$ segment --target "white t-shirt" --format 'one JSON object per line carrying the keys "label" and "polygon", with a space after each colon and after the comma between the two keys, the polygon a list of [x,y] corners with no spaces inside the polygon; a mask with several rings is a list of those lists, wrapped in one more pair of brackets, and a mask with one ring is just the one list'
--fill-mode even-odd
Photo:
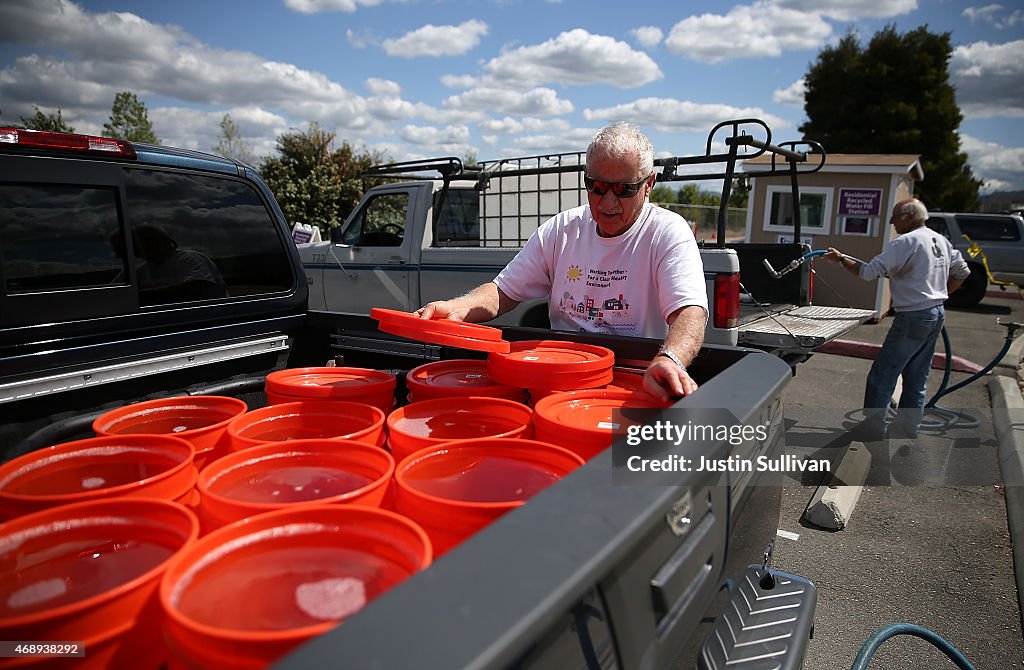
{"label": "white t-shirt", "polygon": [[494,281],[506,295],[518,302],[532,298],[549,297],[549,315],[552,329],[601,333],[662,339],[668,333],[666,318],[680,307],[696,305],[708,312],[708,303],[701,257],[689,225],[681,216],[646,202],[637,220],[624,234],[610,238],[599,237],[589,204],[565,211],[548,220],[532,235],[523,248]]}
{"label": "white t-shirt", "polygon": [[921,226],[905,233],[890,242],[881,253],[862,266],[859,271],[860,278],[869,280],[884,276],[889,278],[893,305],[897,311],[917,311],[941,305],[948,297],[946,287],[949,276],[965,278],[971,273],[960,252],[952,246],[947,238],[925,226]]}

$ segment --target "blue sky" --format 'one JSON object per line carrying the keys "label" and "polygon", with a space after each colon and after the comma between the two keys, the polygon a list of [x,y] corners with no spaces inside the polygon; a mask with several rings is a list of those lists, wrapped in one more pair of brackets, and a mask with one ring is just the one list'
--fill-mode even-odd
{"label": "blue sky", "polygon": [[[795,140],[804,117],[801,79],[821,49],[853,30],[864,44],[887,23],[904,32],[925,25],[933,33],[950,32],[955,51],[949,68],[965,118],[959,132],[973,172],[991,190],[1024,189],[1024,8],[1019,0],[990,3],[953,0],[714,0],[604,2],[591,0],[178,0],[174,2],[123,0],[4,0],[0,5],[0,111],[5,121],[31,115],[35,104],[47,112],[58,109],[79,132],[100,133],[116,92],[131,89],[146,103],[156,133],[165,144],[209,151],[217,141],[221,116],[229,112],[256,155],[271,153],[277,135],[315,121],[352,145],[384,152],[395,160],[472,153],[482,159],[584,149],[595,129],[620,118],[635,122],[649,133],[660,156],[702,154],[707,133],[719,120],[760,117],[772,128],[774,141]],[[870,92],[850,91],[850,105]]]}

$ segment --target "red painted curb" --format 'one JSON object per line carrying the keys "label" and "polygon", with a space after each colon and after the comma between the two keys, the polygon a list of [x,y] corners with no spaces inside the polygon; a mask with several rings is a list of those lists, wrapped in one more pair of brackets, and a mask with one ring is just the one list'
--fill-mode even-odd
{"label": "red painted curb", "polygon": [[[815,352],[874,360],[881,348],[880,344],[871,343],[851,340],[835,339],[817,348]],[[958,372],[973,373],[979,372],[985,367],[955,355],[951,359],[952,364],[951,369]],[[934,369],[945,369],[946,353],[934,353],[931,366]]]}

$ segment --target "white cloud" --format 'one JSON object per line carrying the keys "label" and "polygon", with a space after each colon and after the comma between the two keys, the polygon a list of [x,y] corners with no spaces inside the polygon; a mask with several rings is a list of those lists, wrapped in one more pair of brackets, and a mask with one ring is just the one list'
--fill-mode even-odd
{"label": "white cloud", "polygon": [[606,121],[627,120],[642,126],[652,126],[665,132],[706,131],[725,119],[760,118],[772,128],[791,126],[789,122],[767,113],[762,108],[739,108],[722,104],[703,104],[664,98],[644,98],[629,103],[601,109],[583,109],[583,118],[588,121],[597,120]]}
{"label": "white cloud", "polygon": [[622,88],[637,87],[662,78],[662,73],[655,62],[645,53],[636,51],[627,44],[610,37],[592,34],[582,29],[573,29],[540,44],[513,49],[489,61],[484,67],[487,76],[507,86],[524,87],[547,83],[564,84],[585,84],[600,82]]}
{"label": "white cloud", "polygon": [[31,115],[34,105],[63,110],[65,119],[79,130],[99,130],[107,119],[116,92],[127,90],[135,92],[144,103],[156,96],[181,102],[159,114],[152,104],[146,104],[158,136],[169,142],[179,133],[163,123],[176,123],[183,118],[177,107],[189,103],[237,108],[260,108],[298,125],[311,120],[354,137],[381,125],[371,114],[396,120],[421,115],[433,121],[447,117],[449,112],[400,100],[396,91],[382,92],[369,83],[372,98],[364,98],[317,72],[286,63],[266,60],[252,53],[210,47],[178,28],[155,24],[129,13],[89,13],[72,3],[60,0],[46,3],[0,3],[0,42],[24,42],[41,51],[24,56],[0,69],[0,98],[5,118]]}
{"label": "white cloud", "polygon": [[996,190],[1024,190],[1024,147],[1007,147],[977,139],[968,135],[961,135],[961,147],[968,156],[972,174],[984,182],[984,190],[988,192]]}
{"label": "white cloud", "polygon": [[839,21],[850,21],[862,18],[886,18],[906,14],[916,9],[918,5],[917,0],[829,0],[825,3],[820,0],[775,0],[774,4],[780,7],[808,13],[820,14]]}
{"label": "white cloud", "polygon": [[399,38],[383,40],[382,45],[388,55],[399,57],[410,58],[425,56],[456,56],[466,53],[478,45],[481,37],[486,36],[490,30],[485,22],[477,20],[469,20],[458,25],[436,26],[428,24]]}
{"label": "white cloud", "polygon": [[994,23],[996,15],[1003,9],[1002,5],[996,4],[992,4],[981,7],[970,7],[966,8],[962,11],[962,15],[973,23],[977,21],[981,21],[990,23]]}
{"label": "white cloud", "polygon": [[407,125],[400,129],[399,136],[404,140],[410,143],[432,145],[443,144],[464,143],[468,141],[470,136],[468,126],[450,126],[443,128]]}
{"label": "white cloud", "polygon": [[300,13],[309,14],[324,12],[342,11],[352,13],[360,6],[375,6],[380,4],[380,0],[285,0],[284,4],[289,8]]}
{"label": "white cloud", "polygon": [[982,22],[990,24],[998,29],[1010,28],[1024,21],[1024,12],[1019,9],[1015,10],[1011,13],[1005,14],[1005,8],[999,4],[992,4],[980,7],[969,7],[963,10],[962,15],[972,23],[978,22]]}
{"label": "white cloud", "polygon": [[452,110],[476,111],[495,110],[507,113],[533,116],[567,114],[575,109],[570,101],[560,99],[554,90],[547,88],[535,88],[525,91],[518,91],[502,88],[481,87],[447,98],[444,102],[444,108]]}
{"label": "white cloud", "polygon": [[642,47],[650,49],[655,47],[664,39],[664,34],[661,28],[653,26],[646,26],[631,30],[630,33],[634,38]]}
{"label": "white cloud", "polygon": [[535,133],[543,131],[554,132],[571,130],[571,124],[563,119],[544,119],[529,117],[516,119],[511,117],[505,117],[501,119],[488,119],[478,124],[479,128],[487,133],[504,134],[514,134],[526,132]]}
{"label": "white cloud", "polygon": [[803,108],[805,102],[806,84],[805,79],[801,78],[793,83],[785,89],[776,89],[773,93],[773,102],[784,105]]}
{"label": "white cloud", "polygon": [[362,49],[379,44],[381,40],[368,30],[355,31],[350,28],[346,30],[346,40],[351,46],[357,49]]}
{"label": "white cloud", "polygon": [[1024,78],[1024,60],[1021,56],[1024,45],[1024,40],[1017,41],[1000,44],[981,42],[955,47],[949,65],[950,78],[957,91],[957,102],[966,118],[975,118],[999,116],[1010,117],[1024,117],[1024,87],[1020,86]]}
{"label": "white cloud", "polygon": [[734,6],[726,15],[705,14],[691,16],[675,24],[665,42],[669,50],[679,55],[700,61],[715,63],[738,58],[756,58],[781,55],[784,51],[819,48],[832,34],[832,27],[817,13],[800,11],[760,0],[754,4]]}

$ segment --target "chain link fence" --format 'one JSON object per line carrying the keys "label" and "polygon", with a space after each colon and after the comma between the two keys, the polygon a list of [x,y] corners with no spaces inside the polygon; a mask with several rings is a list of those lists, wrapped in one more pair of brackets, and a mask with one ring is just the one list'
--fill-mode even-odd
{"label": "chain link fence", "polygon": [[[714,241],[717,233],[717,222],[719,207],[711,205],[683,204],[673,203],[653,203],[681,215],[695,228],[695,235],[698,240]],[[745,242],[747,208],[728,208],[726,223],[726,242]]]}

